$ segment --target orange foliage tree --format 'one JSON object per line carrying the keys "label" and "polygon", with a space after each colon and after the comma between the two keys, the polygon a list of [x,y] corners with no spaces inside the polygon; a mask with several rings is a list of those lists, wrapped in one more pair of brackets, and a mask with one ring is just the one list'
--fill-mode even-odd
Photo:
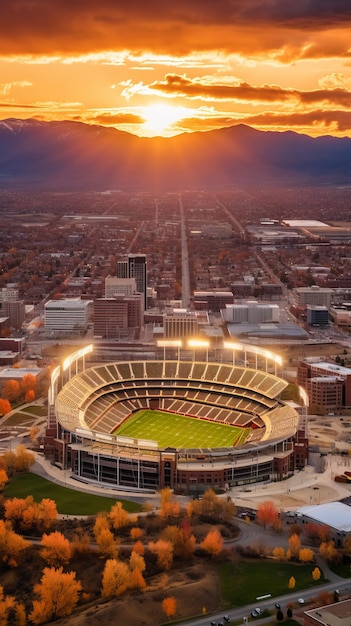
{"label": "orange foliage tree", "polygon": [[256,516],[258,523],[264,526],[265,529],[268,524],[274,526],[278,517],[278,510],[273,501],[264,501],[259,505]]}
{"label": "orange foliage tree", "polygon": [[35,391],[32,389],[30,389],[25,392],[25,401],[28,402],[32,402],[35,398]]}
{"label": "orange foliage tree", "polygon": [[296,582],[295,578],[292,576],[291,576],[288,582],[288,586],[290,590],[291,589],[295,588]]}
{"label": "orange foliage tree", "polygon": [[133,546],[132,550],[137,553],[141,555],[144,555],[145,549],[143,544],[139,539]]}
{"label": "orange foliage tree", "polygon": [[195,536],[191,532],[191,528],[185,524],[180,527],[172,525],[166,527],[163,532],[163,538],[172,542],[173,548],[174,556],[186,559],[190,558],[194,554],[196,542]]}
{"label": "orange foliage tree", "polygon": [[111,520],[112,526],[115,530],[126,526],[130,523],[129,521],[128,512],[124,510],[121,502],[117,501],[115,505],[112,506],[109,515],[109,519]]}
{"label": "orange foliage tree", "polygon": [[217,529],[214,529],[209,531],[204,539],[200,544],[200,547],[203,549],[213,557],[218,556],[222,550],[223,546],[223,541],[222,537],[220,533]]}
{"label": "orange foliage tree", "polygon": [[143,533],[143,530],[139,527],[132,527],[130,531],[130,537],[133,541],[137,541],[138,540],[142,537]]}
{"label": "orange foliage tree", "polygon": [[72,551],[69,540],[59,531],[55,531],[49,534],[44,534],[41,540],[41,544],[43,547],[41,554],[42,558],[51,566],[57,566],[68,563],[71,557]]}
{"label": "orange foliage tree", "polygon": [[130,580],[130,572],[128,565],[116,559],[108,559],[105,564],[102,580],[102,598],[111,598],[114,596],[118,596],[125,592],[129,588]]}
{"label": "orange foliage tree", "polygon": [[13,529],[10,522],[5,522],[0,519],[0,557],[2,561],[15,568],[18,564],[18,558],[23,551],[31,545],[29,541],[25,540],[22,536],[16,533]]}
{"label": "orange foliage tree", "polygon": [[34,594],[40,598],[33,601],[33,608],[28,618],[35,624],[41,624],[50,621],[59,617],[64,617],[70,615],[77,604],[82,587],[80,582],[76,580],[76,573],[72,571],[64,574],[61,566],[59,569],[51,568],[44,568],[42,577],[40,582],[34,586]]}
{"label": "orange foliage tree", "polygon": [[148,547],[150,551],[157,556],[157,561],[158,565],[161,569],[166,570],[170,568],[172,564],[173,560],[173,547],[172,542],[160,539],[156,542],[149,542]]}
{"label": "orange foliage tree", "polygon": [[22,377],[20,385],[22,390],[24,394],[29,391],[33,391],[35,397],[35,392],[37,385],[36,377],[32,374],[26,374]]}
{"label": "orange foliage tree", "polygon": [[35,529],[40,532],[47,530],[52,526],[57,519],[57,513],[56,504],[52,499],[45,498],[39,503],[34,502],[33,496],[28,496],[24,499],[14,498],[11,500],[5,500],[5,518],[12,521],[16,526],[26,530],[31,529]]}
{"label": "orange foliage tree", "polygon": [[163,599],[162,603],[162,607],[165,613],[168,618],[169,619],[176,614],[177,608],[177,603],[175,598],[170,596]]}
{"label": "orange foliage tree", "polygon": [[129,566],[131,571],[132,571],[137,568],[138,568],[140,572],[144,572],[146,568],[145,561],[142,555],[139,554],[133,550],[131,553],[129,560]]}
{"label": "orange foliage tree", "polygon": [[10,410],[11,412],[11,405],[8,399],[0,398],[0,417],[6,415]]}
{"label": "orange foliage tree", "polygon": [[8,476],[5,470],[6,469],[0,469],[0,491],[2,491],[4,489],[5,485],[8,481]]}
{"label": "orange foliage tree", "polygon": [[98,545],[100,553],[103,555],[113,558],[117,557],[118,553],[117,546],[113,533],[111,532],[109,522],[105,514],[99,514],[96,518],[93,531],[95,536],[96,542]]}
{"label": "orange foliage tree", "polygon": [[4,398],[10,401],[16,401],[19,397],[21,392],[20,385],[18,381],[13,379],[9,379],[11,380],[6,381],[2,389],[2,394]]}
{"label": "orange foliage tree", "polygon": [[308,548],[301,548],[299,552],[299,561],[304,562],[312,562],[314,559],[314,553],[312,549]]}
{"label": "orange foliage tree", "polygon": [[321,572],[319,568],[317,567],[316,566],[312,572],[312,577],[314,581],[318,581],[319,580],[321,576]]}
{"label": "orange foliage tree", "polygon": [[320,555],[329,562],[334,562],[338,561],[339,557],[339,553],[335,547],[334,543],[331,539],[331,541],[322,542],[319,548]]}
{"label": "orange foliage tree", "polygon": [[178,502],[172,502],[173,494],[171,488],[163,488],[160,493],[161,497],[160,504],[160,515],[162,518],[175,517],[179,516],[180,510],[180,506]]}
{"label": "orange foliage tree", "polygon": [[136,589],[140,591],[144,589],[146,587],[146,583],[144,578],[139,568],[135,567],[130,573],[129,580],[129,585],[130,589]]}
{"label": "orange foliage tree", "polygon": [[283,547],[278,547],[278,546],[273,549],[272,554],[275,558],[279,560],[283,560],[286,558],[285,551]]}
{"label": "orange foliage tree", "polygon": [[296,534],[294,533],[289,537],[288,542],[291,553],[291,556],[296,559],[298,558],[301,546],[301,542],[300,537]]}

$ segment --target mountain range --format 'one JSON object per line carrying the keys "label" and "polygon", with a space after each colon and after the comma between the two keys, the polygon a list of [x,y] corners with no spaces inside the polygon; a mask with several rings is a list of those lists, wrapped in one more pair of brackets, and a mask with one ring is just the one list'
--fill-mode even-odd
{"label": "mountain range", "polygon": [[206,132],[186,133],[170,138],[143,138],[115,129],[68,121],[46,122],[30,119],[26,120],[8,119],[0,121],[0,187],[78,190],[129,190],[228,189],[235,186],[265,185],[345,185],[351,182],[351,139],[326,136],[315,138],[289,131],[285,132],[258,131],[243,124]]}

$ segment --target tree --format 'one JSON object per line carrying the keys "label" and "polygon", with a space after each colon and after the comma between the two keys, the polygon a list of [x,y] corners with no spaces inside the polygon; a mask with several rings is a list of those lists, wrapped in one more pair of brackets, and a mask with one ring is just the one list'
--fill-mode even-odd
{"label": "tree", "polygon": [[32,426],[29,431],[29,437],[32,443],[36,441],[38,433],[40,432],[40,429],[36,426]]}
{"label": "tree", "polygon": [[114,596],[118,596],[125,592],[128,589],[130,580],[130,572],[128,566],[124,563],[115,559],[108,559],[106,562],[102,579],[102,598],[111,598]]}
{"label": "tree", "polygon": [[292,557],[296,559],[298,558],[300,549],[301,547],[301,541],[299,537],[299,536],[294,533],[294,534],[289,537],[288,542]]}
{"label": "tree", "polygon": [[343,541],[343,549],[345,553],[346,556],[351,556],[351,535],[349,535],[345,537]]}
{"label": "tree", "polygon": [[114,529],[117,530],[128,525],[129,523],[129,519],[127,511],[124,510],[121,502],[117,501],[115,505],[112,506],[109,514],[109,518],[111,522]]}
{"label": "tree", "polygon": [[263,501],[259,506],[257,512],[257,516],[256,516],[258,523],[264,526],[265,529],[267,525],[274,525],[278,517],[278,510],[275,505],[273,501]]}
{"label": "tree", "polygon": [[296,582],[294,577],[292,575],[289,580],[288,585],[289,589],[291,589],[295,588],[295,586]]}
{"label": "tree", "polygon": [[42,558],[51,566],[57,566],[68,563],[71,557],[72,551],[69,540],[59,531],[55,531],[49,534],[44,534],[41,541],[43,548],[41,551]]}
{"label": "tree", "polygon": [[25,392],[25,401],[28,402],[32,402],[35,398],[35,391],[32,389],[30,389]]}
{"label": "tree", "polygon": [[173,502],[172,499],[173,495],[170,488],[163,488],[160,493],[161,497],[160,502],[160,516],[164,518],[171,517],[179,516],[180,506],[178,502]]}
{"label": "tree", "polygon": [[308,548],[301,548],[299,552],[299,561],[304,562],[312,562],[314,559],[314,553],[312,549]]}
{"label": "tree", "polygon": [[2,389],[2,394],[4,398],[10,401],[15,401],[19,398],[20,394],[20,385],[18,381],[13,379],[9,379],[4,385]]}
{"label": "tree", "polygon": [[141,571],[138,567],[136,567],[130,572],[129,579],[129,587],[132,589],[136,589],[140,591],[144,589],[146,587],[146,583]]}
{"label": "tree", "polygon": [[137,541],[138,540],[142,537],[143,533],[142,529],[139,527],[134,527],[130,529],[130,537],[133,541]]}
{"label": "tree", "polygon": [[129,566],[131,571],[132,571],[137,568],[138,568],[140,572],[144,572],[146,568],[145,561],[143,557],[143,556],[134,551],[132,551],[129,560]]}
{"label": "tree", "polygon": [[8,619],[11,608],[12,610],[15,606],[15,598],[12,596],[4,595],[4,590],[2,586],[0,586],[0,626],[6,626],[8,623]]}
{"label": "tree", "polygon": [[157,561],[158,565],[161,569],[166,570],[170,568],[172,564],[173,560],[173,547],[172,542],[160,539],[156,542],[149,542],[148,546],[149,550],[157,556]]}
{"label": "tree", "polygon": [[163,532],[163,538],[171,542],[173,546],[174,556],[185,559],[191,558],[194,553],[196,542],[195,536],[191,532],[191,528],[185,525],[180,527],[171,525],[167,526]]}
{"label": "tree", "polygon": [[35,392],[37,385],[36,377],[32,374],[26,374],[22,377],[20,385],[24,393],[31,391]]}
{"label": "tree", "polygon": [[0,556],[1,560],[10,566],[15,568],[18,564],[18,558],[23,551],[31,545],[29,541],[25,540],[22,536],[16,533],[13,529],[11,523],[0,520]]}
{"label": "tree", "polygon": [[6,399],[0,398],[0,417],[1,417],[5,415],[9,412],[11,411],[11,405],[8,399]]}
{"label": "tree", "polygon": [[0,491],[3,491],[5,485],[8,481],[9,480],[6,472],[5,469],[0,469]]}
{"label": "tree", "polygon": [[162,603],[162,607],[165,613],[168,618],[169,619],[176,614],[177,608],[177,603],[175,598],[170,596],[163,599]]}
{"label": "tree", "polygon": [[204,539],[200,544],[200,547],[210,554],[213,557],[218,556],[222,550],[223,544],[223,540],[221,535],[217,529],[214,529],[209,531]]}
{"label": "tree", "polygon": [[315,567],[312,572],[312,577],[314,581],[318,581],[321,577],[321,572],[319,568],[317,567]]}
{"label": "tree", "polygon": [[132,550],[138,554],[143,555],[144,555],[145,549],[143,544],[139,539],[134,545],[132,549]]}
{"label": "tree", "polygon": [[319,549],[320,555],[329,562],[335,562],[338,560],[339,556],[337,549],[336,549],[333,541],[331,540],[332,541],[322,542]]}
{"label": "tree", "polygon": [[279,560],[284,560],[285,558],[285,551],[283,547],[275,547],[272,552],[273,557]]}
{"label": "tree", "polygon": [[80,592],[82,587],[80,582],[76,580],[76,573],[72,571],[67,573],[63,573],[63,567],[57,569],[53,568],[44,568],[42,577],[40,582],[34,586],[34,594],[40,598],[33,601],[33,608],[28,618],[35,624],[39,624],[47,622],[60,617],[65,617],[71,614],[78,602]]}

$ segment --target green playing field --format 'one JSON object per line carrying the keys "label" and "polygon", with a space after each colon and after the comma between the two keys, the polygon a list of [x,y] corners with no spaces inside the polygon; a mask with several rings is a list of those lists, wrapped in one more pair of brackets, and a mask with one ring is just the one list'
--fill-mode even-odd
{"label": "green playing field", "polygon": [[113,434],[133,438],[157,441],[160,448],[172,447],[177,448],[216,448],[243,445],[251,429],[237,427],[186,416],[153,410],[141,410],[129,417]]}

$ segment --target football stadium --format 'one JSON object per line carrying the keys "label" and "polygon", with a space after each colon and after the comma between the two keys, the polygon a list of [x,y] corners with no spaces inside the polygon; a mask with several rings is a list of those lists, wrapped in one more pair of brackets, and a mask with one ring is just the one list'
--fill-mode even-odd
{"label": "football stadium", "polygon": [[85,368],[85,358],[93,346],[89,346],[74,353],[52,373],[49,395],[49,412],[44,447],[45,457],[80,481],[110,486],[120,490],[146,493],[169,487],[177,493],[198,494],[209,488],[222,492],[236,486],[262,482],[282,480],[305,465],[307,456],[307,441],[301,425],[302,420],[298,407],[282,401],[281,396],[288,383],[274,373],[253,368],[218,362],[182,360],[146,360],[103,363]]}

